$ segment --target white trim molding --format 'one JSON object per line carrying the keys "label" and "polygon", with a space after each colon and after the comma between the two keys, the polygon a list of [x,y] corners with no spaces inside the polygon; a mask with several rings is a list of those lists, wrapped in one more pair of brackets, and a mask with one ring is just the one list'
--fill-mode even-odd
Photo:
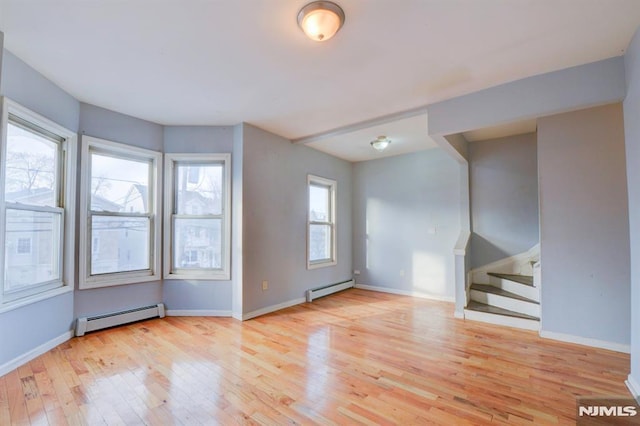
{"label": "white trim molding", "polygon": [[0,314],[2,314],[10,311],[16,309],[35,303],[52,298],[56,297],[60,295],[68,293],[73,292],[73,286],[65,285],[65,286],[56,288],[51,290],[21,299],[17,300],[17,301],[1,305],[0,306]]}
{"label": "white trim molding", "polygon": [[355,288],[364,290],[381,292],[405,296],[415,297],[432,300],[453,303],[455,302],[455,297],[453,296],[436,295],[428,293],[406,290],[384,287],[375,286],[360,284],[356,284]]}
{"label": "white trim molding", "polygon": [[635,400],[640,402],[640,383],[639,383],[635,380],[631,374],[629,374],[625,383],[628,389],[634,398]]}
{"label": "white trim molding", "polygon": [[183,310],[177,309],[179,310],[169,310],[165,311],[166,316],[185,317],[232,317],[232,310]]}
{"label": "white trim molding", "polygon": [[560,333],[541,330],[539,334],[541,337],[554,340],[570,343],[593,347],[610,350],[623,353],[630,353],[630,345],[628,345],[612,342],[605,341]]}
{"label": "white trim molding", "polygon": [[73,337],[73,331],[70,330],[57,337],[48,341],[0,366],[0,376],[2,376],[34,359],[59,345],[69,340]]}
{"label": "white trim molding", "polygon": [[306,302],[306,298],[297,298],[278,304],[269,306],[243,314],[242,317],[242,321],[247,320],[270,313]]}

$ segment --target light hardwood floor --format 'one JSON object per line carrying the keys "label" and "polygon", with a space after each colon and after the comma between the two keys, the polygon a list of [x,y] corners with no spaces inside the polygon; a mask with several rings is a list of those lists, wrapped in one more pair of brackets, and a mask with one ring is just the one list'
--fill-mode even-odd
{"label": "light hardwood floor", "polygon": [[70,340],[0,379],[0,425],[21,424],[126,424],[208,424],[396,424],[407,425],[433,423],[448,425],[475,424],[575,424],[575,396],[630,396],[623,383],[629,370],[629,355],[540,339],[536,333],[454,319],[452,304],[361,290],[350,290],[242,323],[229,318],[175,317],[151,320],[93,333]]}

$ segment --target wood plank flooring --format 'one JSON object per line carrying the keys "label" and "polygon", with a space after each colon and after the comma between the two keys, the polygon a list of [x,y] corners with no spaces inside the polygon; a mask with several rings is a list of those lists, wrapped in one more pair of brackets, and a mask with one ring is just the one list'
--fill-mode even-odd
{"label": "wood plank flooring", "polygon": [[445,425],[484,424],[575,424],[576,396],[630,396],[624,384],[629,368],[629,355],[540,339],[536,333],[454,319],[452,304],[354,289],[242,323],[229,318],[175,317],[151,320],[93,333],[73,339],[0,378],[0,425],[107,425],[314,424],[328,425],[377,424],[441,424]]}

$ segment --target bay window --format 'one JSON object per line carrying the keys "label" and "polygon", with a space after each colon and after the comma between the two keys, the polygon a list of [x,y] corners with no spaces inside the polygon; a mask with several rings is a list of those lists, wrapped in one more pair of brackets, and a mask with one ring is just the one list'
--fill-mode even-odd
{"label": "bay window", "polygon": [[0,174],[3,188],[0,197],[0,229],[4,242],[0,247],[2,254],[2,290],[0,301],[5,304],[51,292],[69,285],[73,274],[73,215],[75,171],[74,167],[76,134],[4,97],[2,104],[2,133]]}
{"label": "bay window", "polygon": [[226,280],[230,279],[230,154],[165,154],[165,186],[166,190],[165,205],[165,279],[197,279]]}
{"label": "bay window", "polygon": [[161,153],[85,136],[82,157],[81,224],[80,288],[91,288],[133,283],[159,279],[160,251],[160,224],[159,215],[160,197],[159,176],[161,172]]}

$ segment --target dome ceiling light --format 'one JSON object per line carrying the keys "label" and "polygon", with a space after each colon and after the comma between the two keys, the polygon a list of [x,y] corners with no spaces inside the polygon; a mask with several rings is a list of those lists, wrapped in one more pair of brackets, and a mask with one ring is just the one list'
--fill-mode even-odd
{"label": "dome ceiling light", "polygon": [[390,144],[391,142],[392,141],[385,136],[379,136],[378,138],[370,142],[371,146],[375,149],[380,152],[384,151]]}
{"label": "dome ceiling light", "polygon": [[342,26],[345,20],[344,11],[335,3],[328,1],[315,1],[303,7],[298,14],[297,20],[300,27],[309,38],[315,41],[325,41],[333,37]]}

